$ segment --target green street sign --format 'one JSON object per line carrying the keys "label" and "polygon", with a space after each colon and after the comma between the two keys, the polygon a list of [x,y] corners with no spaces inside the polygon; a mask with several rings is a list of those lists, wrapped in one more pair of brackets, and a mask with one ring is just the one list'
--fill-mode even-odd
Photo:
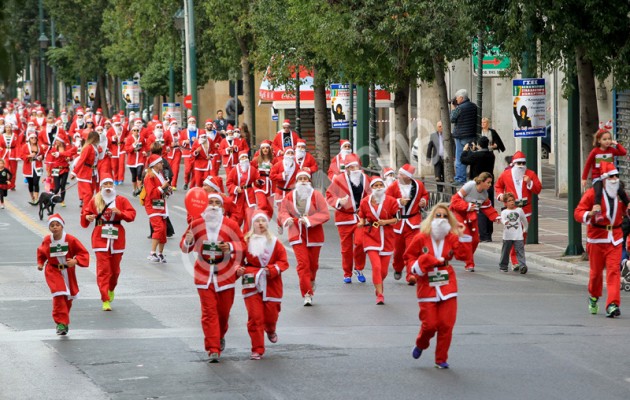
{"label": "green street sign", "polygon": [[[510,67],[510,58],[503,54],[499,46],[493,46],[485,53],[482,61],[483,63],[483,77],[498,77],[500,73]],[[477,76],[478,66],[478,45],[477,38],[473,38],[472,49],[473,73]]]}

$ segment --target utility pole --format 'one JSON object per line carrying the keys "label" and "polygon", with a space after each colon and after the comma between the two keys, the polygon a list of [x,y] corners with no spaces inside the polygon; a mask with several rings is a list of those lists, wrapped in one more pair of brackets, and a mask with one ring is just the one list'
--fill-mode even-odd
{"label": "utility pole", "polygon": [[[357,153],[360,157],[362,166],[369,166],[369,110],[368,87],[364,85],[359,85],[357,88],[357,126],[356,145]],[[352,120],[350,123],[350,127],[352,127]],[[352,92],[352,85],[351,87],[351,94]]]}
{"label": "utility pole", "polygon": [[192,96],[192,115],[198,120],[198,109],[197,86],[196,56],[195,28],[194,17],[194,7],[193,0],[186,0],[188,5],[188,13],[189,49],[190,81],[190,93]]}
{"label": "utility pole", "polygon": [[[51,77],[53,85],[53,107],[55,116],[59,116],[59,106],[58,89],[58,85],[56,77],[56,69],[53,65],[52,72],[52,77]],[[56,35],[55,28],[54,19],[51,18],[51,48],[56,48]]]}
{"label": "utility pole", "polygon": [[45,64],[45,51],[48,45],[48,39],[45,34],[44,29],[44,15],[43,0],[38,0],[39,14],[39,27],[40,35],[38,40],[40,47],[40,77],[39,81],[40,89],[40,101],[42,105],[47,102],[46,95],[46,80],[45,73],[46,75]]}
{"label": "utility pole", "polygon": [[[565,255],[579,255],[585,252],[582,245],[581,224],[574,220],[573,213],[579,202],[581,192],[579,171],[580,169],[580,131],[579,102],[579,87],[577,77],[574,73],[570,78],[573,89],[568,98],[568,147],[567,156],[569,176],[568,177],[568,245],[565,251]],[[577,171],[574,173],[570,172]]]}

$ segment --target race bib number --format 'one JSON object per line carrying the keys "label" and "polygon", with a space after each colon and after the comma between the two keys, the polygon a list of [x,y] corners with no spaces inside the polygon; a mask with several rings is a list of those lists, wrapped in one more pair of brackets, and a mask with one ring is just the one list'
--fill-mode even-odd
{"label": "race bib number", "polygon": [[115,227],[111,225],[104,225],[102,228],[101,237],[107,239],[111,239],[115,240],[118,239],[119,232],[118,228]]}
{"label": "race bib number", "polygon": [[43,170],[43,168],[39,167],[41,168],[35,168],[34,172],[35,170],[35,172],[38,176],[42,176]]}
{"label": "race bib number", "polygon": [[260,166],[260,170],[262,171],[269,172],[271,168],[271,164],[267,162],[263,162]]}
{"label": "race bib number", "polygon": [[428,273],[429,285],[429,286],[436,287],[445,285],[449,283],[449,275],[448,271],[444,270],[439,270],[435,271],[431,271]]}
{"label": "race bib number", "polygon": [[156,200],[152,200],[152,208],[156,210],[164,210],[165,208],[165,200],[163,199],[154,199]]}
{"label": "race bib number", "polygon": [[52,171],[52,176],[54,177],[58,177],[60,174],[60,169],[58,168],[53,168]]}
{"label": "race bib number", "polygon": [[204,241],[203,244],[202,251],[202,255],[214,260],[216,259],[220,259],[223,257],[223,253],[221,249],[219,248],[217,243],[206,241]]}
{"label": "race bib number", "polygon": [[251,289],[255,288],[255,275],[250,273],[251,274],[244,274],[242,277],[242,288],[245,289]]}
{"label": "race bib number", "polygon": [[53,257],[63,257],[67,255],[69,247],[67,243],[58,243],[56,244],[51,244],[50,249],[50,256]]}
{"label": "race bib number", "polygon": [[340,164],[339,167],[340,172],[344,172],[345,170],[345,164]]}

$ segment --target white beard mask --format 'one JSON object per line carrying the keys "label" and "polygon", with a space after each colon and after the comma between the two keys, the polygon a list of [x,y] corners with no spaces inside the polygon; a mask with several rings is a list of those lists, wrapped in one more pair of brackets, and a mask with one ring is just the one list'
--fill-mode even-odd
{"label": "white beard mask", "polygon": [[402,198],[407,199],[411,198],[410,197],[411,188],[411,184],[408,184],[406,185],[399,182],[399,186]]}
{"label": "white beard mask", "polygon": [[526,170],[526,166],[513,166],[512,169],[512,174],[515,179],[520,181],[521,180],[522,180]]}
{"label": "white beard mask", "polygon": [[620,182],[619,179],[612,180],[609,178],[605,180],[605,190],[608,196],[614,199],[615,198],[617,197],[618,191],[620,186]]}
{"label": "white beard mask", "polygon": [[161,139],[163,136],[163,130],[161,129],[156,129],[155,131],[155,135],[157,139]]}
{"label": "white beard mask", "polygon": [[250,165],[250,161],[248,160],[241,160],[240,159],[239,164],[241,168],[244,172],[248,171]]}
{"label": "white beard mask", "polygon": [[306,151],[302,149],[297,149],[296,151],[296,155],[297,159],[303,159],[305,157]]}
{"label": "white beard mask", "polygon": [[286,169],[292,167],[294,164],[294,156],[289,156],[285,155],[283,158],[283,165],[285,168]]}
{"label": "white beard mask", "polygon": [[176,133],[178,131],[177,126],[171,126],[169,129],[172,134]]}
{"label": "white beard mask", "polygon": [[116,191],[115,188],[102,188],[100,192],[102,197],[105,202],[105,203],[109,203],[115,200],[116,195]]}
{"label": "white beard mask", "polygon": [[226,138],[226,140],[231,141],[235,138],[234,137],[233,135],[227,135]]}
{"label": "white beard mask", "polygon": [[248,246],[248,252],[256,257],[263,255],[268,245],[269,240],[265,235],[254,234],[253,233],[249,239]]}
{"label": "white beard mask", "polygon": [[354,170],[356,171],[350,171],[350,180],[353,186],[358,186],[361,184],[362,178],[362,171],[358,170]]}
{"label": "white beard mask", "polygon": [[373,189],[372,192],[372,198],[379,204],[381,204],[383,201],[385,197],[385,190],[384,188],[381,188],[377,189]]}
{"label": "white beard mask", "polygon": [[82,118],[77,118],[76,123],[77,121],[77,125],[83,125],[84,119]]}
{"label": "white beard mask", "polygon": [[234,135],[235,138],[240,138],[241,136],[242,135],[238,132],[235,132]]}
{"label": "white beard mask", "polygon": [[[435,218],[431,224],[431,235],[433,239],[438,240],[443,240],[446,235],[451,231],[451,226],[448,219],[440,218]],[[440,254],[435,256],[441,256]]]}
{"label": "white beard mask", "polygon": [[64,124],[68,122],[68,118],[67,115],[62,115],[61,119]]}
{"label": "white beard mask", "polygon": [[388,187],[392,185],[396,180],[396,178],[391,176],[389,176],[385,179],[385,183],[386,187]]}
{"label": "white beard mask", "polygon": [[205,137],[201,137],[200,139],[199,137],[199,143],[201,144],[205,144],[207,139]]}
{"label": "white beard mask", "polygon": [[188,124],[188,130],[191,131],[196,131],[197,129],[196,124]]}
{"label": "white beard mask", "polygon": [[223,208],[216,206],[208,206],[202,214],[203,219],[204,218],[206,225],[212,229],[216,229],[218,227],[222,220],[221,218],[223,214]]}
{"label": "white beard mask", "polygon": [[352,151],[349,149],[341,149],[340,154],[342,155],[342,159],[346,159],[345,158],[349,153],[350,155]]}
{"label": "white beard mask", "polygon": [[296,188],[295,188],[298,199],[303,200],[309,198],[312,194],[312,190],[313,190],[312,186],[310,182],[300,182],[296,184]]}

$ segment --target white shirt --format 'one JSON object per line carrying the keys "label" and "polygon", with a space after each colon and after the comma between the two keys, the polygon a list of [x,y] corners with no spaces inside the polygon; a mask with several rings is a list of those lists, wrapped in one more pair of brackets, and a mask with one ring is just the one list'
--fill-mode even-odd
{"label": "white shirt", "polygon": [[501,213],[501,222],[504,226],[503,235],[503,240],[524,240],[523,232],[527,232],[528,226],[527,218],[521,207],[517,207],[514,209],[504,209]]}

